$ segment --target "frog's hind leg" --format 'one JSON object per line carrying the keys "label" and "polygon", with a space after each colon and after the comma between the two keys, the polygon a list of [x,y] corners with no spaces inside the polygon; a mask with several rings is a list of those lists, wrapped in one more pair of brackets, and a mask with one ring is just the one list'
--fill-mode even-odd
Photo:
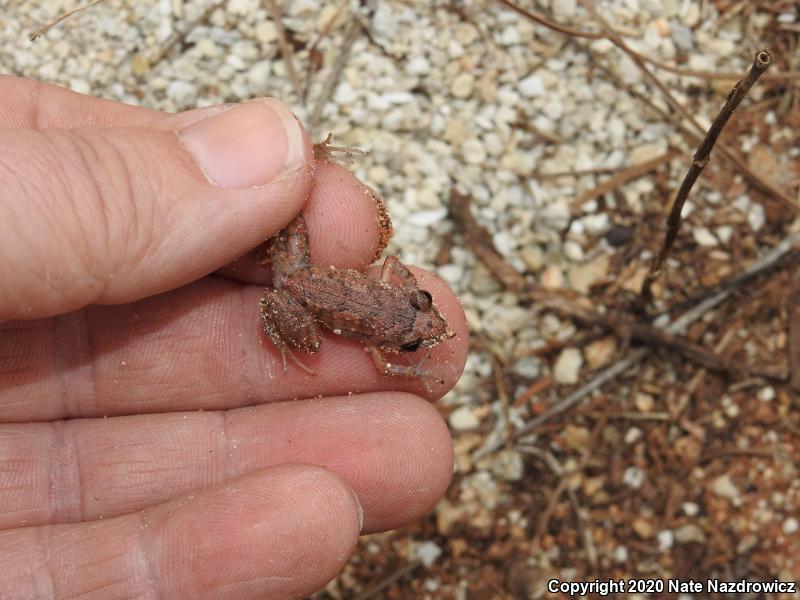
{"label": "frog's hind leg", "polygon": [[378,348],[374,347],[367,347],[366,349],[370,354],[377,370],[382,374],[386,376],[393,376],[408,379],[417,379],[421,380],[429,394],[434,393],[430,383],[434,383],[442,386],[445,385],[444,381],[434,377],[429,373],[417,366],[403,365],[390,362]]}
{"label": "frog's hind leg", "polygon": [[302,363],[293,353],[292,349],[300,350],[309,354],[315,353],[319,347],[321,336],[319,326],[312,316],[303,306],[287,293],[281,290],[267,290],[260,301],[260,306],[264,332],[280,352],[284,373],[288,372],[286,360],[287,356],[300,368],[310,374],[315,374],[313,370]]}
{"label": "frog's hind leg", "polygon": [[392,274],[398,278],[404,287],[412,289],[417,287],[416,279],[412,272],[395,256],[388,256],[385,260],[383,264],[380,277],[382,281],[389,282]]}

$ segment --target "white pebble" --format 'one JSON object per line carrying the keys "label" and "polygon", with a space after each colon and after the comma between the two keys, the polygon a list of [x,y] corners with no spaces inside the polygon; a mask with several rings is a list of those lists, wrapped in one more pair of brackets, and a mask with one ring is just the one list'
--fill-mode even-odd
{"label": "white pebble", "polygon": [[512,371],[519,376],[534,379],[540,375],[541,367],[539,360],[535,357],[529,356],[527,357],[522,357],[515,362],[512,367]]}
{"label": "white pebble", "polygon": [[774,388],[770,386],[767,386],[760,389],[757,393],[757,397],[760,401],[765,402],[772,401],[775,397],[775,392]]}
{"label": "white pebble", "polygon": [[431,70],[431,65],[427,58],[423,56],[415,56],[408,61],[405,68],[408,73],[414,75],[427,75]]}
{"label": "white pebble", "polygon": [[693,238],[698,245],[705,247],[714,247],[718,245],[718,239],[705,227],[695,227],[693,230]]}
{"label": "white pebble", "polygon": [[688,523],[675,529],[674,533],[674,537],[677,542],[682,544],[689,543],[704,543],[706,539],[704,531],[697,525],[693,523]]}
{"label": "white pebble", "polygon": [[698,504],[691,502],[684,502],[681,506],[683,513],[689,517],[693,517],[698,515],[700,511],[700,508]]}
{"label": "white pebble", "polygon": [[728,474],[724,474],[714,479],[711,483],[710,490],[716,495],[723,498],[726,498],[732,501],[738,500],[739,496],[739,491]]}
{"label": "white pebble", "polygon": [[669,550],[673,547],[674,541],[674,533],[670,530],[661,530],[657,535],[657,541],[660,552],[665,552]]}
{"label": "white pebble", "polygon": [[437,268],[437,274],[449,284],[454,287],[462,284],[464,276],[464,267],[459,264],[446,264]]}
{"label": "white pebble", "polygon": [[472,92],[474,84],[474,77],[469,73],[461,73],[455,77],[451,85],[451,94],[457,98],[468,98]]}
{"label": "white pebble", "polygon": [[633,489],[639,489],[645,481],[646,476],[644,471],[640,468],[631,466],[626,469],[622,478],[622,482]]}
{"label": "white pebble", "polygon": [[800,524],[797,518],[793,517],[789,517],[783,522],[782,529],[783,533],[787,535],[791,535],[797,532],[800,528]]}
{"label": "white pebble", "polygon": [[168,86],[166,92],[166,96],[182,107],[194,102],[197,96],[197,87],[192,83],[180,80],[173,80]]}
{"label": "white pebble", "polygon": [[480,421],[469,406],[461,406],[453,411],[450,415],[448,420],[451,427],[458,431],[464,431],[474,429],[480,424]]}
{"label": "white pebble", "polygon": [[637,427],[630,427],[626,432],[624,438],[624,442],[628,445],[630,445],[641,439],[642,435],[641,429]]}
{"label": "white pebble", "polygon": [[470,164],[479,165],[485,162],[486,158],[486,153],[483,144],[478,140],[473,138],[473,139],[466,140],[462,146],[463,155],[466,162]]}
{"label": "white pebble", "polygon": [[426,567],[431,567],[436,561],[442,553],[441,549],[438,545],[431,541],[424,541],[417,546],[416,551],[417,559]]}
{"label": "white pebble", "polygon": [[758,231],[765,224],[766,218],[763,207],[759,204],[751,204],[748,211],[747,217],[748,223],[753,231]]}
{"label": "white pebble", "polygon": [[578,383],[580,371],[583,362],[583,358],[579,349],[575,348],[565,348],[560,353],[555,363],[553,370],[553,374],[556,382],[560,384],[566,384],[570,385]]}
{"label": "white pebble", "polygon": [[418,227],[426,227],[443,220],[447,215],[447,209],[443,208],[436,209],[419,211],[411,213],[406,217],[405,222]]}
{"label": "white pebble", "polygon": [[544,85],[541,78],[536,75],[530,75],[519,82],[518,89],[521,95],[528,98],[533,98],[541,96],[544,94]]}

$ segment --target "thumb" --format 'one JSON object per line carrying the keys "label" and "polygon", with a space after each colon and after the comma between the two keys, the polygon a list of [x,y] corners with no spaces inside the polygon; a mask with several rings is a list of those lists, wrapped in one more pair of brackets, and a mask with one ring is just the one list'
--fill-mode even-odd
{"label": "thumb", "polygon": [[302,208],[313,182],[313,152],[305,131],[284,104],[266,98],[237,105],[217,106],[164,117],[142,126],[111,128],[36,129],[0,128],[0,222],[4,225],[0,246],[0,319],[44,317],[77,309],[89,303],[124,303],[179,286],[217,269],[274,234]]}

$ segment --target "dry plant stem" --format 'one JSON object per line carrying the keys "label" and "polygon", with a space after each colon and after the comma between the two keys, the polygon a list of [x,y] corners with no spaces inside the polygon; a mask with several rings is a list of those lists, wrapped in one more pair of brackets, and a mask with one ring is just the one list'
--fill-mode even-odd
{"label": "dry plant stem", "polygon": [[78,13],[86,10],[105,0],[91,0],[88,4],[68,11],[66,11],[53,20],[36,30],[32,32],[29,36],[30,41],[34,41],[65,20]]}
{"label": "dry plant stem", "polygon": [[680,226],[682,209],[695,182],[707,164],[712,150],[720,134],[734,112],[748,91],[770,65],[772,61],[772,56],[766,49],[756,53],[753,64],[746,77],[735,85],[697,150],[693,158],[692,164],[684,179],[674,200],[667,222],[667,230],[664,241],[657,257],[652,263],[642,288],[642,297],[649,301],[652,297],[652,283],[660,274],[661,268],[678,234]]}
{"label": "dry plant stem", "polygon": [[[771,185],[753,171],[742,157],[728,149],[724,144],[720,143],[716,147],[717,151],[727,160],[734,164],[744,177],[764,192],[772,196],[784,206],[795,213],[800,212],[800,206],[786,194]],[[629,94],[638,100],[663,119],[670,122],[685,136],[693,143],[700,144],[702,136],[688,127],[674,114],[670,113],[654,104],[651,98],[639,92],[623,82],[614,72],[602,65],[597,65],[599,69]]]}
{"label": "dry plant stem", "polygon": [[770,450],[757,448],[740,448],[733,447],[729,448],[721,448],[708,451],[698,459],[698,464],[701,465],[716,459],[743,456],[749,456],[761,458],[765,458],[775,460],[775,452]]}
{"label": "dry plant stem", "polygon": [[339,4],[335,12],[324,25],[318,34],[316,38],[310,47],[308,52],[309,56],[309,60],[307,60],[307,66],[305,79],[303,87],[303,94],[301,98],[302,103],[305,104],[307,100],[312,78],[313,66],[313,61],[311,58],[315,53],[318,46],[321,42],[330,32],[340,15],[347,5],[346,0]]}
{"label": "dry plant stem", "polygon": [[508,0],[498,0],[498,2],[520,14],[528,19],[560,33],[573,37],[577,37],[589,39],[599,39],[605,37],[604,34],[596,32],[588,32],[576,30],[559,24],[543,16],[525,9]]}
{"label": "dry plant stem", "polygon": [[614,174],[620,172],[619,167],[599,167],[595,168],[569,171],[547,172],[541,172],[535,171],[530,174],[534,179],[541,180],[557,179],[563,177],[577,177],[589,175],[603,175]]}
{"label": "dry plant stem", "polygon": [[787,313],[788,317],[789,333],[788,346],[789,350],[790,382],[791,387],[795,392],[800,392],[800,266],[794,270],[794,281],[791,287],[788,299],[788,308]]}
{"label": "dry plant stem", "polygon": [[[571,475],[583,472],[594,453],[600,435],[607,425],[606,417],[601,417],[594,425],[590,438],[582,452],[577,466],[574,471],[568,473],[559,465],[558,470],[553,470],[560,478],[556,487],[552,493],[544,510],[540,516],[534,540],[534,547],[541,546],[540,541],[546,534],[549,527],[549,523],[561,496],[566,492],[569,498],[576,517],[579,522],[584,521],[580,506],[574,491],[570,485]],[[583,541],[587,551],[587,557],[594,570],[596,567],[596,552],[594,546],[593,539],[584,535]]]}
{"label": "dry plant stem", "polygon": [[398,580],[416,570],[422,564],[419,560],[415,560],[410,563],[402,567],[370,589],[355,597],[354,600],[368,600],[377,596],[384,590]]}
{"label": "dry plant stem", "polygon": [[620,187],[629,181],[636,179],[656,169],[664,163],[668,162],[677,152],[672,148],[662,155],[646,162],[629,167],[621,171],[609,179],[582,194],[571,202],[572,209],[577,209],[590,200]]}
{"label": "dry plant stem", "polygon": [[[640,55],[633,51],[599,14],[589,0],[578,0],[581,4],[601,25],[606,32],[606,37],[613,43],[631,57],[648,81],[657,88],[669,105],[685,119],[699,132],[704,131],[700,124],[688,110],[674,98],[661,81],[657,79],[644,63]],[[780,201],[785,206],[797,214],[800,210],[796,200],[757,174],[748,169],[743,170],[750,180],[763,190]],[[734,152],[721,143],[717,147],[720,153],[737,164],[741,168],[745,161]]]}
{"label": "dry plant stem", "polygon": [[359,34],[362,30],[362,24],[359,18],[352,18],[349,24],[337,58],[326,81],[325,82],[308,121],[309,130],[313,133],[320,120],[324,108],[331,97],[338,83],[342,72],[347,63],[353,46]]}
{"label": "dry plant stem", "polygon": [[[629,48],[630,53],[636,56],[641,60],[657,68],[682,76],[708,80],[728,80],[735,81],[742,77],[742,72],[716,72],[698,71],[679,67],[662,62]],[[575,30],[560,24],[542,15],[527,10],[508,0],[496,0],[521,15],[552,30],[569,36],[590,39],[599,39],[605,37],[605,34]],[[800,79],[800,71],[790,70],[786,71],[765,74],[764,79],[773,82],[779,82]]]}
{"label": "dry plant stem", "polygon": [[[588,326],[595,326],[612,331],[625,340],[631,340],[666,349],[679,354],[703,367],[733,375],[741,374],[742,367],[724,359],[694,343],[664,332],[650,324],[633,321],[629,315],[609,312],[601,314],[579,299],[571,298],[566,293],[541,288],[530,282],[515,270],[495,249],[490,235],[487,230],[477,223],[470,211],[470,198],[453,189],[449,208],[455,224],[464,237],[467,245],[489,268],[498,280],[508,289],[520,295],[521,299],[532,301],[538,308],[549,310]],[[781,379],[783,374],[766,373],[745,367],[751,374]]]}
{"label": "dry plant stem", "polygon": [[450,214],[458,228],[464,237],[466,244],[489,268],[496,278],[508,289],[513,292],[519,293],[530,289],[532,285],[496,251],[489,234],[473,217],[470,210],[470,197],[453,188],[451,192],[449,207]]}
{"label": "dry plant stem", "polygon": [[270,14],[276,28],[277,39],[282,58],[286,67],[288,75],[292,83],[298,102],[303,96],[303,90],[301,84],[294,67],[294,58],[291,44],[289,44],[283,24],[281,11],[275,0],[264,0],[264,4]]}
{"label": "dry plant stem", "polygon": [[[756,276],[771,268],[778,261],[800,244],[800,231],[785,238],[773,248],[765,253],[757,260],[723,285],[718,292],[697,302],[690,310],[664,328],[667,334],[680,334],[691,324],[729,297],[735,289]],[[557,403],[546,412],[527,422],[515,432],[517,438],[533,432],[543,424],[572,408],[584,398],[621,374],[651,353],[648,348],[639,348],[595,376],[592,380]],[[491,441],[476,451],[473,456],[473,460],[477,460],[497,450],[505,444],[505,439]]]}
{"label": "dry plant stem", "polygon": [[[700,132],[702,129],[696,120],[671,94],[655,77],[645,66],[644,62],[653,62],[635,51],[624,43],[599,16],[593,8],[584,3],[585,7],[605,26],[608,39],[629,55],[639,67],[652,84],[659,89],[669,105]],[[800,211],[800,207],[793,198],[751,170],[744,159],[723,144],[718,144],[717,151],[728,160],[734,163],[753,184],[776,199],[796,214]],[[701,139],[698,134],[685,126],[682,122],[673,115],[668,114],[653,105],[651,101],[623,83],[622,85],[629,93],[643,101],[674,124],[685,135],[695,139]],[[560,26],[554,27],[552,22],[539,16],[524,10],[508,1],[504,0],[505,5],[515,10],[527,18],[561,33],[571,35],[569,30]],[[725,78],[734,80],[739,78],[740,74],[732,74],[729,78],[727,73]],[[786,73],[793,78],[800,78],[800,73]],[[591,54],[590,50],[586,46],[582,45],[585,50]],[[583,35],[575,35],[572,37],[587,37]],[[611,72],[599,65],[605,72]]]}
{"label": "dry plant stem", "polygon": [[188,35],[199,25],[206,22],[214,11],[226,2],[222,0],[211,5],[196,19],[189,23],[180,31],[174,33],[152,57],[147,60],[151,69],[165,58],[166,55],[177,45],[185,40]]}

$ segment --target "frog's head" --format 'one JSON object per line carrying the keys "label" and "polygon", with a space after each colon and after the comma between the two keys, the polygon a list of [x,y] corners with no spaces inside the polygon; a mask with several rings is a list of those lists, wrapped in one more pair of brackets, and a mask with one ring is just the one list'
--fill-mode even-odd
{"label": "frog's head", "polygon": [[433,303],[432,295],[428,291],[419,289],[412,292],[410,299],[415,314],[413,327],[404,338],[399,349],[404,352],[412,352],[422,348],[429,348],[454,335],[447,323]]}

